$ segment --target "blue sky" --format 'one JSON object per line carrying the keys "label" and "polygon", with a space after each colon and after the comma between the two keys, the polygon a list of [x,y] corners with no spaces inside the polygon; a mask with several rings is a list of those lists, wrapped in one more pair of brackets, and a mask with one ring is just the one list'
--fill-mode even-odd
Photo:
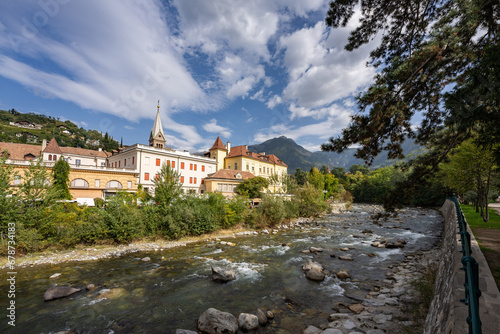
{"label": "blue sky", "polygon": [[85,128],[107,132],[118,140],[123,137],[124,144],[147,143],[159,99],[163,125],[168,143],[176,148],[198,151],[210,148],[219,133],[224,142],[229,141],[234,145],[261,143],[268,139],[283,135],[291,138],[309,150],[319,150],[319,146],[347,126],[355,108],[353,97],[371,83],[375,70],[365,66],[374,41],[353,53],[343,50],[349,32],[357,22],[357,14],[345,29],[332,30],[323,24],[329,1],[317,0],[173,0],[169,1],[109,0],[4,0],[0,5],[0,108],[39,113],[70,120]]}

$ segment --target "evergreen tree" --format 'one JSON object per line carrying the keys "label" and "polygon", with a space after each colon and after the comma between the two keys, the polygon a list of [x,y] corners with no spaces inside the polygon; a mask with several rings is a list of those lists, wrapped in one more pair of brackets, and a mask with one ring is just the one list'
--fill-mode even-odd
{"label": "evergreen tree", "polygon": [[57,193],[57,197],[61,199],[73,199],[69,191],[69,186],[68,188],[69,180],[70,165],[61,157],[54,165],[52,170],[53,176],[53,186]]}
{"label": "evergreen tree", "polygon": [[182,192],[182,185],[180,182],[180,174],[176,171],[169,165],[164,163],[161,168],[157,176],[153,181],[156,188],[154,198],[156,202],[160,205],[163,210],[168,210],[170,204],[179,197]]}

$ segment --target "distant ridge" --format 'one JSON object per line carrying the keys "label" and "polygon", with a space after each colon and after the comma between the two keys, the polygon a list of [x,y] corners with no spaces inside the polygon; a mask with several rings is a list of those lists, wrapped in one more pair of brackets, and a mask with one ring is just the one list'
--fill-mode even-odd
{"label": "distant ridge", "polygon": [[[293,139],[283,136],[271,139],[259,144],[249,146],[249,150],[259,153],[264,152],[267,154],[274,154],[285,162],[288,166],[288,173],[294,173],[297,168],[307,171],[313,166],[320,168],[323,165],[328,165],[331,167],[343,167],[347,169],[351,166],[357,164],[364,164],[364,160],[354,158],[355,148],[348,149],[342,153],[326,152],[319,151],[315,152],[311,152],[296,143]],[[387,159],[387,153],[383,152],[376,158],[370,168],[374,169],[390,165],[399,160]],[[406,140],[403,144],[403,151],[405,155],[419,151],[422,148],[416,144],[411,140]]]}

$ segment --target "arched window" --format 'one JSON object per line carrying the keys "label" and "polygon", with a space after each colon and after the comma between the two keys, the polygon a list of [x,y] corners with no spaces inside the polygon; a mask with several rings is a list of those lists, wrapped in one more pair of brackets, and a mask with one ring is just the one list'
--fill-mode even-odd
{"label": "arched window", "polygon": [[48,159],[50,162],[52,160],[52,156],[53,155],[49,154]]}
{"label": "arched window", "polygon": [[89,188],[89,184],[86,180],[82,179],[75,179],[71,181],[70,185],[71,187],[82,188]]}
{"label": "arched window", "polygon": [[123,188],[121,183],[120,182],[115,180],[110,180],[112,181],[107,182],[106,187],[106,189],[121,189]]}

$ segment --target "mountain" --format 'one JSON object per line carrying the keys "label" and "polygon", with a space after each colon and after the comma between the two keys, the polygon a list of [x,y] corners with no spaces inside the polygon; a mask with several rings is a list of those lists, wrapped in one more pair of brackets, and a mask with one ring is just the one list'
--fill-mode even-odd
{"label": "mountain", "polygon": [[[357,164],[363,165],[365,161],[354,158],[355,148],[351,148],[341,153],[329,152],[311,152],[299,145],[292,139],[283,136],[271,139],[259,144],[249,146],[249,150],[259,153],[273,154],[284,161],[288,166],[288,173],[294,173],[297,168],[307,171],[313,166],[319,168],[323,165],[328,165],[331,167],[343,167],[347,169],[351,166]],[[376,157],[371,167],[373,169],[379,168],[393,164],[398,160],[387,159],[387,153],[383,153]],[[410,140],[403,142],[403,153],[407,156],[409,154],[418,152],[422,148]]]}
{"label": "mountain", "polygon": [[75,147],[93,149],[102,148],[105,150],[111,150],[119,148],[119,143],[107,134],[102,135],[99,131],[80,128],[69,120],[61,121],[57,118],[33,113],[22,113],[13,109],[6,111],[0,109],[0,141],[5,142],[35,144],[40,144],[45,138],[48,142],[54,136],[60,146]]}

